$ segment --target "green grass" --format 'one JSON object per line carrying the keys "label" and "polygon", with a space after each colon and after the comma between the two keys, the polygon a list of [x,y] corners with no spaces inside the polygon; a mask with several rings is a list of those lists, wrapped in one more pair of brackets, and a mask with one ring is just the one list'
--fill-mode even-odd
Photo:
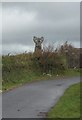
{"label": "green grass", "polygon": [[26,83],[30,83],[35,81],[44,80],[53,79],[68,77],[79,76],[80,73],[79,72],[75,70],[76,71],[72,70],[69,70],[68,72],[68,70],[64,72],[64,73],[57,76],[57,74],[53,74],[51,77],[47,75],[44,75],[38,72],[27,70],[29,69],[19,69],[21,70],[17,69],[19,70],[15,69],[17,70],[12,70],[9,72],[4,72],[3,75],[3,83],[2,88],[4,92],[4,90],[13,89],[11,88],[16,87],[22,85]]}
{"label": "green grass", "polygon": [[17,71],[14,70],[9,73],[5,73],[3,76],[3,79],[4,81],[2,86],[3,92],[4,90],[13,89],[11,88],[16,87],[22,85],[26,83],[29,83],[41,80],[51,79],[49,78],[52,78],[46,75],[39,74],[38,72],[32,71],[26,70],[28,69],[22,69],[24,70],[21,69],[19,70],[18,71],[16,70]]}
{"label": "green grass", "polygon": [[75,69],[77,70],[71,69],[69,69],[65,71],[64,75],[67,76],[71,77],[74,76],[80,76],[80,69]]}
{"label": "green grass", "polygon": [[80,118],[80,84],[76,84],[74,85],[73,85],[66,90],[64,94],[60,99],[56,105],[50,110],[48,114],[48,118]]}

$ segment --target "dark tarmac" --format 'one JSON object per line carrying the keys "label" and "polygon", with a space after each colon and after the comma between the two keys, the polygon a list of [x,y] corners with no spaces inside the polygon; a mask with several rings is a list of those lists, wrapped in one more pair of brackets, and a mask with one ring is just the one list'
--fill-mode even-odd
{"label": "dark tarmac", "polygon": [[33,83],[24,85],[14,89],[7,92],[4,92],[2,95],[2,117],[5,118],[45,118],[46,114],[50,109],[52,106],[56,104],[59,99],[63,94],[64,92],[70,85],[80,82],[80,77],[74,77],[70,78],[65,78],[52,80],[48,80],[42,81],[44,80],[37,82]]}

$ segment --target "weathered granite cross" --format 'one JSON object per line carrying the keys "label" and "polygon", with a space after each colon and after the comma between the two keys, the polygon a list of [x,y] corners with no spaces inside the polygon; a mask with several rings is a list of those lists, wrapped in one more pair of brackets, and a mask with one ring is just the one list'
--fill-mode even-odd
{"label": "weathered granite cross", "polygon": [[44,37],[39,38],[35,36],[34,35],[33,40],[35,44],[35,52],[38,51],[42,51],[42,42],[44,41]]}

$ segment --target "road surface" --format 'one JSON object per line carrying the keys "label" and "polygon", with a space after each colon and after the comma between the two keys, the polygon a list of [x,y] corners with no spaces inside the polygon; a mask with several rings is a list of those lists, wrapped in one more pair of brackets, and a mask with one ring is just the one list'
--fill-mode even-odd
{"label": "road surface", "polygon": [[1,120],[2,116],[2,94],[0,90],[0,120]]}
{"label": "road surface", "polygon": [[67,87],[68,88],[70,85],[80,82],[80,77],[72,77],[74,78],[59,79],[53,80],[49,80],[41,81],[29,84],[24,85],[14,89],[7,92],[3,93],[2,98],[2,117],[5,118],[45,118],[46,112],[48,112],[52,106],[56,104],[59,99],[63,94]]}

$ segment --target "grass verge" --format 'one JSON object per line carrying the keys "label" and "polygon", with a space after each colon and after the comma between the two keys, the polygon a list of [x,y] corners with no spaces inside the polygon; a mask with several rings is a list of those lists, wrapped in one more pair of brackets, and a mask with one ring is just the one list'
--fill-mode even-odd
{"label": "grass verge", "polygon": [[24,70],[13,70],[8,73],[6,72],[4,73],[2,78],[3,78],[2,90],[4,91],[7,90],[11,89],[15,87],[17,87],[24,84],[33,82],[41,80],[55,79],[64,77],[68,77],[79,76],[80,74],[80,72],[79,71],[70,69],[71,70],[67,70],[62,74],[57,74],[57,73],[50,76],[46,74],[44,75],[43,75],[39,73],[34,71],[30,71],[26,69],[22,69]]}
{"label": "grass verge", "polygon": [[76,84],[74,85],[73,85],[66,90],[64,94],[60,99],[56,105],[50,110],[47,117],[50,118],[80,118],[80,84]]}

